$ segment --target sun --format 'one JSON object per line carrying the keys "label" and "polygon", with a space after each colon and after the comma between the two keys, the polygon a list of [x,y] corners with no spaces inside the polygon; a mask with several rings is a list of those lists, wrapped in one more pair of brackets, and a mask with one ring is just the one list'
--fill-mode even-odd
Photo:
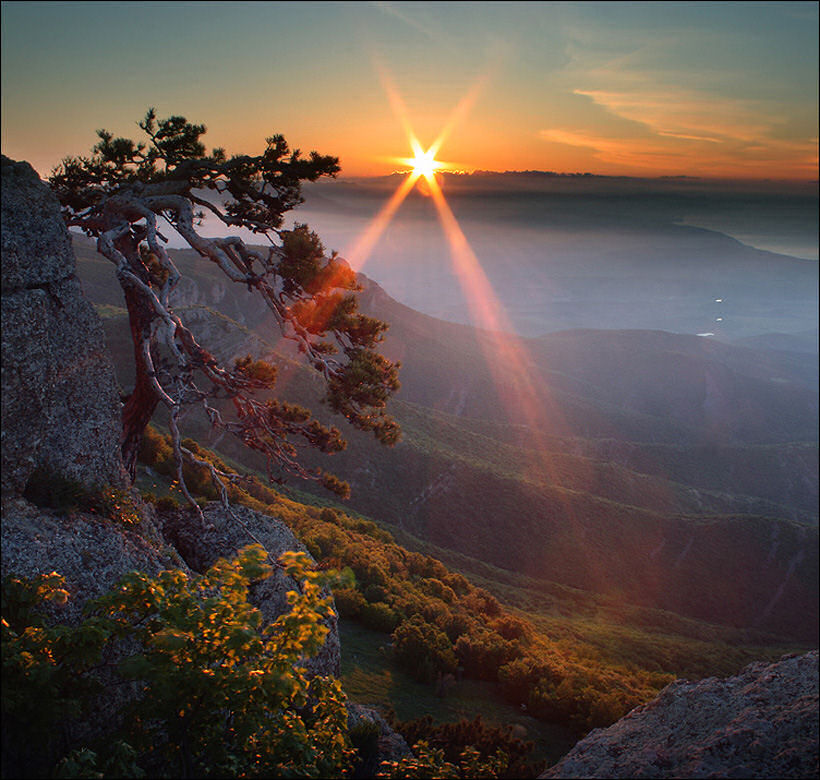
{"label": "sun", "polygon": [[434,149],[431,148],[426,152],[417,151],[415,157],[409,160],[415,176],[423,176],[428,179],[432,177],[437,169],[443,165],[434,159]]}
{"label": "sun", "polygon": [[415,181],[422,177],[428,181],[433,179],[436,171],[440,169],[448,167],[446,163],[440,162],[434,158],[440,144],[436,142],[425,151],[415,137],[411,133],[410,142],[412,151],[414,156],[405,158],[395,158],[396,161],[411,167],[410,178]]}

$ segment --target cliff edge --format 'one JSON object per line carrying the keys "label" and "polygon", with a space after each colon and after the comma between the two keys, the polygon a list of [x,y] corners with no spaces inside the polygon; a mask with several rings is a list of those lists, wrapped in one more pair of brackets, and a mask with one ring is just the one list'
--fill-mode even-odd
{"label": "cliff edge", "polygon": [[[205,507],[205,523],[189,508],[159,512],[128,485],[120,454],[120,394],[98,315],[85,297],[75,273],[76,261],[57,199],[28,163],[3,158],[2,163],[2,438],[0,450],[2,465],[2,575],[33,577],[55,571],[65,576],[70,601],[59,613],[59,622],[76,623],[81,619],[83,604],[108,590],[126,573],[137,570],[152,576],[172,567],[191,575],[261,539],[273,560],[287,550],[305,550],[287,526],[275,518],[239,506],[242,523],[239,527],[215,501]],[[250,598],[269,622],[288,609],[286,593],[298,585],[277,568],[271,578],[253,587]],[[54,759],[36,745],[7,746],[4,733],[3,776],[37,776]],[[72,725],[78,738],[108,732],[127,696],[118,692],[104,694],[93,722]],[[339,676],[340,641],[335,617],[323,647],[307,666],[315,674]],[[128,508],[128,521],[117,522],[88,506],[90,498]]]}
{"label": "cliff edge", "polygon": [[809,778],[818,776],[818,654],[816,650],[803,655],[785,656],[776,663],[757,662],[746,667],[739,675],[725,679],[709,678],[695,682],[679,680],[669,685],[652,702],[637,708],[608,728],[594,730],[574,747],[563,759],[540,776],[546,778],[690,778],[726,777],[747,778]]}
{"label": "cliff edge", "polygon": [[105,347],[102,325],[92,305],[83,297],[69,235],[61,219],[59,203],[28,163],[14,161],[2,156],[2,414],[2,495],[21,494],[33,472],[39,468],[88,484],[125,485],[125,476],[119,456],[119,395],[112,362]]}

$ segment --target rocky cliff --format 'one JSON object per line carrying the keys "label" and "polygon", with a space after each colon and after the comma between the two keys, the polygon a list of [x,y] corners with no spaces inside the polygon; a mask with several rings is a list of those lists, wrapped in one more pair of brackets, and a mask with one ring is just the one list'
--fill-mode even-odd
{"label": "rocky cliff", "polygon": [[[137,568],[151,574],[171,565],[201,573],[220,557],[229,557],[242,547],[261,539],[274,559],[287,549],[304,549],[287,526],[267,516],[243,509],[243,525],[231,524],[221,508],[215,505],[206,509],[207,528],[200,528],[194,512],[159,513],[132,496],[139,519],[138,528],[116,527],[82,511],[67,513],[31,504],[26,498],[34,475],[73,480],[89,489],[110,486],[122,489],[127,486],[119,452],[119,394],[112,363],[105,346],[102,325],[91,304],[85,299],[75,273],[76,261],[57,200],[28,164],[2,157],[2,361],[3,571],[29,576],[56,569],[67,577],[76,605],[106,589],[126,572]],[[270,621],[287,608],[284,594],[294,583],[276,575],[257,593],[257,603]],[[338,675],[340,642],[334,625],[317,671]]]}
{"label": "rocky cliff", "polygon": [[101,324],[91,304],[84,298],[75,273],[75,260],[67,230],[60,217],[59,204],[27,163],[17,163],[2,157],[2,494],[21,493],[34,470],[41,467],[90,484],[124,484],[124,474],[118,457],[119,417],[119,396],[110,358],[105,349]]}
{"label": "rocky cliff", "polygon": [[666,687],[655,700],[634,710],[609,728],[595,730],[582,740],[558,763],[543,774],[541,778],[667,778],[726,777],[749,778],[806,778],[818,776],[818,651],[802,655],[785,656],[778,663],[753,663],[738,675],[724,680],[710,678],[695,682],[679,680]]}
{"label": "rocky cliff", "polygon": [[[99,318],[84,296],[75,274],[75,259],[56,199],[28,164],[2,158],[2,514],[2,575],[32,576],[56,570],[66,578],[70,604],[61,613],[61,621],[72,622],[79,618],[83,603],[107,590],[128,571],[139,570],[151,575],[171,567],[190,573],[203,571],[221,557],[231,557],[244,546],[261,540],[274,560],[285,550],[304,549],[286,525],[268,516],[240,508],[241,525],[228,518],[220,505],[211,503],[206,509],[204,527],[193,511],[157,512],[128,487],[119,452],[120,395]],[[55,483],[85,495],[113,495],[126,502],[132,514],[128,522],[117,522],[75,504],[45,501]],[[272,577],[256,586],[250,597],[270,622],[287,608],[285,594],[296,584],[277,569]],[[311,663],[314,673],[339,675],[340,637],[334,620],[324,647]],[[16,776],[23,766],[28,774],[36,773],[36,746],[31,755],[3,759],[3,776]],[[98,721],[82,734],[105,729],[121,702],[113,696],[101,705]]]}

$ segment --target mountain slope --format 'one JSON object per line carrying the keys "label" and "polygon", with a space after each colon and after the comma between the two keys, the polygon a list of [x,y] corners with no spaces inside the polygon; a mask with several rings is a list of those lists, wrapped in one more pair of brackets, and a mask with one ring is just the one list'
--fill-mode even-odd
{"label": "mountain slope", "polygon": [[[376,285],[365,280],[362,309],[391,323],[384,352],[402,362],[402,387],[393,411],[406,430],[404,442],[387,451],[362,434],[346,431],[350,446],[329,465],[353,486],[352,508],[388,521],[422,539],[540,579],[615,595],[631,603],[658,606],[709,620],[807,638],[816,635],[817,529],[788,519],[817,523],[817,382],[809,357],[742,348],[661,332],[566,332],[521,342],[539,406],[535,419],[524,407],[533,397],[517,396],[514,382],[498,387],[492,365],[499,343],[484,332],[421,315],[394,301]],[[193,282],[179,303],[193,328],[222,355],[253,353],[272,357],[282,347],[265,313],[224,287],[184,254],[176,259]],[[322,385],[308,372],[284,360],[279,393],[318,408]],[[110,346],[125,368],[130,352],[127,333],[114,317],[106,320]],[[235,443],[223,438],[217,448],[226,455],[260,470],[265,466]],[[190,433],[208,442],[207,425],[190,418]],[[241,323],[211,310],[242,311]],[[306,453],[306,463],[329,467],[313,453]],[[109,289],[101,302],[111,306],[116,292]]]}

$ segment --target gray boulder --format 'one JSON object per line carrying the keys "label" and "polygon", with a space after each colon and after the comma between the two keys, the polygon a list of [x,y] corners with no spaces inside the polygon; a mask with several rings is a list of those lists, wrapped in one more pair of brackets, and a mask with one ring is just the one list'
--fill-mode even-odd
{"label": "gray boulder", "polygon": [[751,664],[737,676],[726,679],[708,678],[697,682],[677,681],[666,687],[655,700],[634,710],[609,728],[594,730],[582,740],[559,762],[543,774],[542,778],[687,778],[727,777],[748,778],[816,778],[818,773],[818,654],[816,650],[803,655],[789,655],[774,663],[759,662]]}
{"label": "gray boulder", "polygon": [[189,569],[174,549],[162,542],[154,526],[150,507],[138,504],[139,521],[130,526],[95,514],[80,512],[65,513],[34,505],[22,498],[6,498],[3,503],[1,576],[10,575],[33,578],[38,575],[56,571],[65,577],[70,598],[67,605],[59,611],[61,622],[80,622],[85,602],[107,592],[125,573],[137,570],[153,576],[167,568]]}
{"label": "gray boulder", "polygon": [[56,198],[28,164],[2,157],[2,494],[21,495],[31,474],[39,467],[90,485],[125,485],[125,476],[119,454],[119,424],[120,400],[112,363],[105,347],[101,323],[91,304],[84,298],[75,273],[75,258]]}
{"label": "gray boulder", "polygon": [[[160,516],[161,530],[164,537],[179,553],[193,571],[203,572],[220,558],[231,558],[240,549],[252,544],[261,543],[275,562],[284,551],[307,551],[304,546],[284,523],[269,516],[241,506],[232,507],[230,516],[219,502],[211,502],[204,508],[204,521],[190,508],[166,512]],[[265,622],[269,623],[288,610],[287,593],[297,588],[297,583],[275,566],[273,576],[251,586],[250,600],[262,613]],[[337,617],[326,622],[329,629],[324,645],[315,658],[309,660],[307,667],[310,673],[339,677],[341,650]]]}
{"label": "gray boulder", "polygon": [[359,704],[348,702],[347,707],[348,715],[347,722],[352,741],[359,751],[359,764],[354,771],[353,777],[358,778],[375,777],[384,761],[397,761],[413,755],[403,736],[394,730],[376,709]]}

